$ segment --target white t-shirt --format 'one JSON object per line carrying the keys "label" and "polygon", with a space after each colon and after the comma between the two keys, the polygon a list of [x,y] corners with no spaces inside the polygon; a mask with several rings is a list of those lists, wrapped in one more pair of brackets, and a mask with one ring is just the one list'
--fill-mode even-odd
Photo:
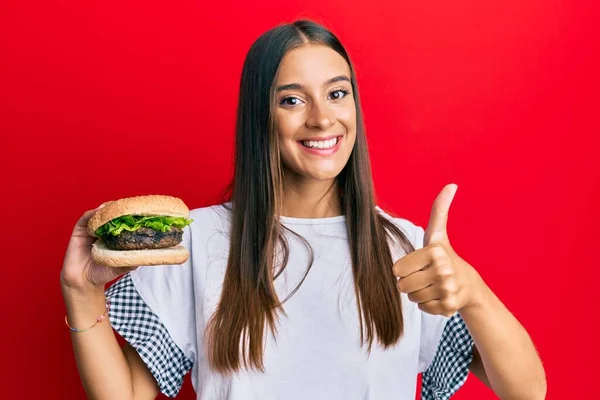
{"label": "white t-shirt", "polygon": [[[206,325],[219,300],[228,258],[230,211],[221,205],[192,210],[190,216],[195,221],[184,230],[183,243],[190,251],[190,258],[184,265],[141,267],[130,274],[135,289],[164,325],[174,342],[193,363],[192,381],[199,400],[292,400],[296,399],[361,400],[414,400],[418,374],[430,366],[448,318],[424,313],[402,293],[404,335],[394,347],[384,351],[375,341],[370,356],[360,344],[360,327],[354,289],[349,247],[344,216],[315,219],[280,217],[283,224],[306,239],[314,250],[314,264],[299,289],[284,305],[286,316],[281,315],[276,340],[268,332],[264,354],[265,373],[242,371],[232,376],[224,376],[210,369],[204,350],[204,333]],[[284,300],[303,277],[309,262],[309,250],[295,237],[289,234],[289,259],[285,272],[274,281],[279,299]],[[416,249],[423,247],[423,229],[404,219],[393,218],[379,210],[404,231]],[[405,252],[392,245],[393,261],[403,256]]]}

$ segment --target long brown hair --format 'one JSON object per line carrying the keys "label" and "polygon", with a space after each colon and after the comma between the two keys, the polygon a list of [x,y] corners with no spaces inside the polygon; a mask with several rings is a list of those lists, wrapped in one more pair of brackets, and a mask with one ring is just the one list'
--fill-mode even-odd
{"label": "long brown hair", "polygon": [[[414,250],[410,242],[399,228],[381,214],[376,208],[368,150],[354,69],[346,51],[335,35],[325,28],[311,21],[301,20],[273,28],[259,37],[249,50],[243,66],[238,103],[234,178],[231,187],[231,224],[229,257],[219,304],[208,324],[206,334],[208,359],[214,369],[223,373],[233,372],[242,367],[263,370],[263,348],[267,326],[275,336],[279,313],[285,312],[274,288],[274,280],[284,269],[288,259],[289,249],[284,232],[291,232],[279,222],[282,198],[283,177],[273,110],[274,84],[279,65],[286,53],[295,48],[309,43],[326,45],[344,57],[350,67],[357,122],[356,141],[348,162],[337,178],[337,184],[343,194],[342,204],[347,226],[362,342],[370,352],[374,339],[385,348],[394,345],[404,332],[400,295],[396,287],[396,279],[392,272],[392,256],[388,240],[393,241],[407,252]],[[305,273],[310,270],[312,259]]]}

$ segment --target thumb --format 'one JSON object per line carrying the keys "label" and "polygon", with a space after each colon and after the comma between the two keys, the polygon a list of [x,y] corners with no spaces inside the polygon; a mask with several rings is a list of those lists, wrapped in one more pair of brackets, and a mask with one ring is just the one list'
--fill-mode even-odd
{"label": "thumb", "polygon": [[443,188],[434,201],[433,204],[429,222],[424,234],[424,246],[448,239],[447,232],[447,225],[449,209],[458,188],[457,184],[448,184]]}
{"label": "thumb", "polygon": [[98,207],[94,209],[86,211],[80,218],[77,222],[76,227],[86,229],[87,227],[88,222],[95,213],[100,209],[104,207],[108,204],[113,202],[114,201],[110,201],[102,203],[99,207]]}

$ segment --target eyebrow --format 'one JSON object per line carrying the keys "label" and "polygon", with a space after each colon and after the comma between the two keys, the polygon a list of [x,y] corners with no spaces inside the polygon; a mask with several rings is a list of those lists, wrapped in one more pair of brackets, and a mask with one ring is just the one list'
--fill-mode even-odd
{"label": "eyebrow", "polygon": [[[292,84],[288,84],[282,85],[277,87],[276,92],[279,92],[287,90],[299,90],[303,89],[303,86],[297,83],[290,83]],[[343,75],[341,75],[332,78],[323,83],[323,87],[331,84],[334,83],[342,81],[350,82],[350,80],[347,76]]]}

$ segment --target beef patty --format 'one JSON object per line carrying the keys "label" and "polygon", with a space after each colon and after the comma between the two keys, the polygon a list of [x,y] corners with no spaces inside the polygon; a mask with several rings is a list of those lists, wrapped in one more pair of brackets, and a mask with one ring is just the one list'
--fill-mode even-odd
{"label": "beef patty", "polygon": [[124,230],[118,236],[108,235],[104,235],[102,238],[109,249],[116,250],[130,250],[153,249],[167,248],[179,244],[182,240],[183,231],[181,228],[171,227],[171,231],[163,232],[149,228],[143,227],[137,230],[132,232]]}

